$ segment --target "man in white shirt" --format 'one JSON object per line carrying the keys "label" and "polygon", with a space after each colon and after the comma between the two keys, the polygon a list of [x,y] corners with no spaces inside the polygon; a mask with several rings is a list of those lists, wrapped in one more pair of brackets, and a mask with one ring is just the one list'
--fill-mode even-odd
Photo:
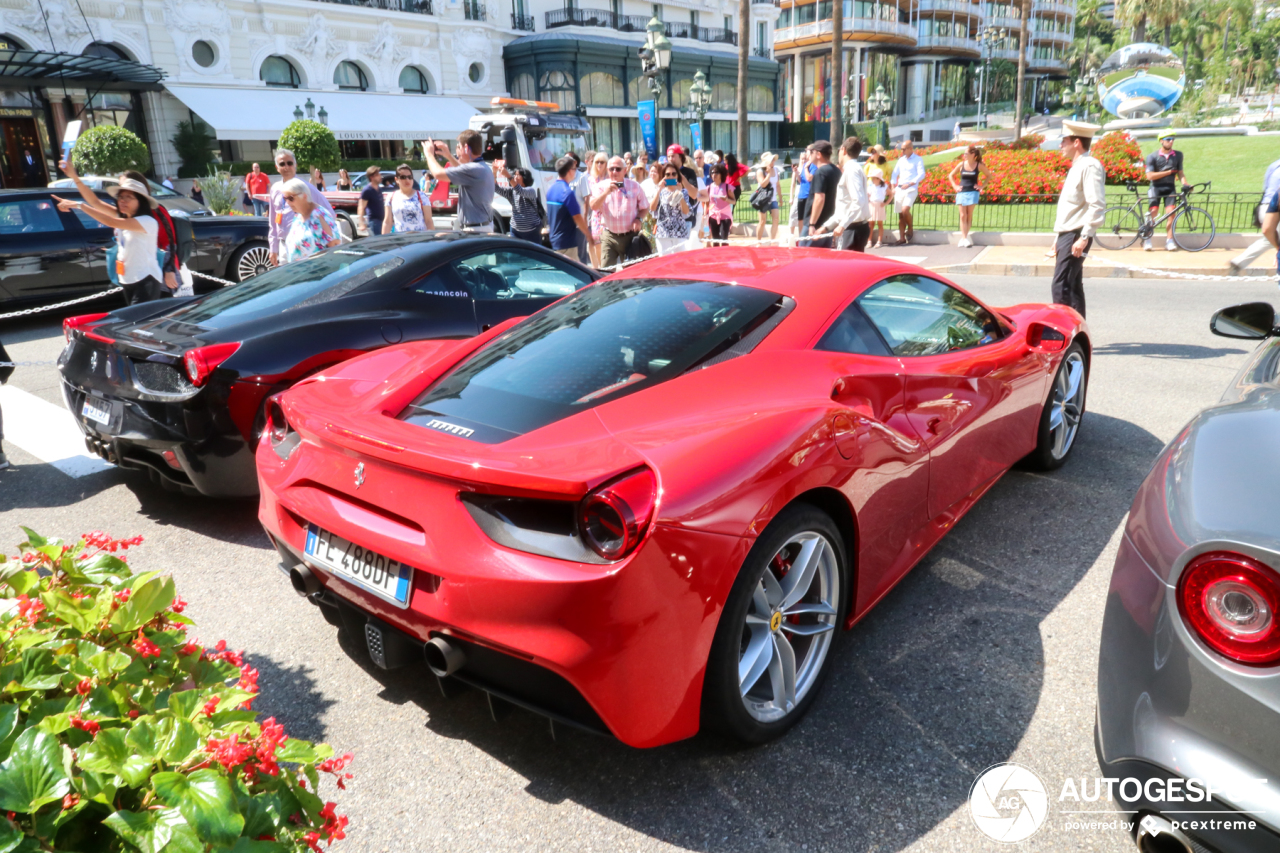
{"label": "man in white shirt", "polygon": [[1085,313],[1085,300],[1083,288],[1083,264],[1097,229],[1103,224],[1106,204],[1105,187],[1106,174],[1103,165],[1088,153],[1093,137],[1100,127],[1093,124],[1064,120],[1061,152],[1073,161],[1060,193],[1054,230],[1057,234],[1055,271],[1052,283],[1052,302],[1072,307],[1083,317]]}
{"label": "man in white shirt", "polygon": [[902,142],[903,156],[898,159],[893,169],[890,182],[894,188],[893,199],[899,222],[899,239],[896,245],[907,245],[914,235],[912,207],[918,196],[919,186],[926,175],[922,157],[914,153],[914,145],[911,139]]}
{"label": "man in white shirt", "polygon": [[866,183],[866,174],[858,160],[863,145],[857,137],[848,137],[842,143],[840,153],[842,175],[837,187],[835,212],[818,233],[829,231],[834,235],[837,249],[864,252],[870,233],[870,207]]}
{"label": "man in white shirt", "polygon": [[[1260,223],[1265,219],[1267,208],[1280,189],[1280,158],[1268,166],[1264,175],[1263,188],[1263,193],[1258,212],[1258,219]],[[1266,237],[1257,240],[1239,255],[1232,259],[1230,263],[1231,272],[1237,275],[1241,274],[1259,257],[1265,252],[1271,244]]]}

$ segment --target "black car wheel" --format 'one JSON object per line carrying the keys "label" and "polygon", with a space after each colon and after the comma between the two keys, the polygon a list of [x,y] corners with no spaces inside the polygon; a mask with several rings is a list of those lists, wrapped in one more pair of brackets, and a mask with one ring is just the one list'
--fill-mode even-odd
{"label": "black car wheel", "polygon": [[1052,470],[1064,465],[1074,445],[1084,415],[1088,376],[1088,365],[1082,347],[1077,341],[1066,351],[1055,375],[1038,425],[1037,446],[1023,461],[1027,467],[1038,470]]}
{"label": "black car wheel", "polygon": [[762,743],[781,736],[809,710],[829,670],[833,642],[845,617],[848,598],[847,564],[841,535],[829,515],[807,504],[794,504],[778,515],[751,549],[727,599],[710,652],[704,684],[702,715],[703,726],[747,743]]}
{"label": "black car wheel", "polygon": [[242,246],[234,252],[228,264],[228,272],[234,281],[241,282],[270,270],[270,253],[266,243],[252,242]]}
{"label": "black car wheel", "polygon": [[344,242],[350,242],[358,237],[358,233],[354,221],[349,214],[344,211],[335,211],[335,217],[340,233]]}

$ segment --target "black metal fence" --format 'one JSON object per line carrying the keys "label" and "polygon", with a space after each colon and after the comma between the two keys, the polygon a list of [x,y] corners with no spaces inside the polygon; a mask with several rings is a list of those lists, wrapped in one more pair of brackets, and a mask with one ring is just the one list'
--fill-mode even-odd
{"label": "black metal fence", "polygon": [[[972,231],[1021,232],[1051,232],[1055,223],[1057,195],[1029,195],[1020,197],[1018,202],[983,202],[975,207]],[[1252,233],[1259,229],[1254,223],[1255,211],[1259,202],[1258,193],[1194,193],[1191,198],[1191,205],[1207,210],[1213,219],[1217,233]],[[918,230],[959,231],[958,209],[951,195],[942,201],[916,203],[913,208],[914,227]],[[735,222],[757,222],[760,214],[749,205],[749,190],[736,201],[733,211]],[[1107,205],[1132,206],[1135,202],[1135,194],[1119,189],[1108,189]],[[780,201],[780,221],[784,224],[790,219],[790,202],[785,198]],[[897,218],[890,204],[886,214],[887,227],[896,227]],[[1137,207],[1140,215],[1145,215],[1147,204],[1145,190]]]}

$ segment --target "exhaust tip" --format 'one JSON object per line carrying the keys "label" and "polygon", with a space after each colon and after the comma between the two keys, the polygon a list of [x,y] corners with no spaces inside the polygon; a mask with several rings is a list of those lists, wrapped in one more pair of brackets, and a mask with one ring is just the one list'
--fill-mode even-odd
{"label": "exhaust tip", "polygon": [[451,675],[465,665],[466,656],[462,649],[454,645],[442,637],[438,636],[428,641],[424,647],[424,655],[429,669],[438,677],[443,678]]}
{"label": "exhaust tip", "polygon": [[1135,840],[1138,850],[1142,853],[1195,853],[1191,840],[1187,835],[1177,828],[1166,818],[1157,814],[1147,814],[1140,820]]}
{"label": "exhaust tip", "polygon": [[291,584],[299,596],[306,597],[319,592],[322,588],[320,582],[308,568],[302,565],[295,565],[288,571]]}

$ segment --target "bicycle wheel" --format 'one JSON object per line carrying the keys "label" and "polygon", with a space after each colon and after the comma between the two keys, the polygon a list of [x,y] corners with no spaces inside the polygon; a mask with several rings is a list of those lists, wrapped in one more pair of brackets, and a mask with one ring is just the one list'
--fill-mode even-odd
{"label": "bicycle wheel", "polygon": [[1099,247],[1109,250],[1122,250],[1133,244],[1138,238],[1142,220],[1128,207],[1108,207],[1105,211],[1104,225],[1096,231],[1095,242]]}
{"label": "bicycle wheel", "polygon": [[1215,224],[1209,213],[1201,208],[1188,206],[1182,209],[1176,214],[1173,224],[1173,238],[1178,246],[1187,252],[1198,252],[1208,247],[1213,241],[1215,234]]}

